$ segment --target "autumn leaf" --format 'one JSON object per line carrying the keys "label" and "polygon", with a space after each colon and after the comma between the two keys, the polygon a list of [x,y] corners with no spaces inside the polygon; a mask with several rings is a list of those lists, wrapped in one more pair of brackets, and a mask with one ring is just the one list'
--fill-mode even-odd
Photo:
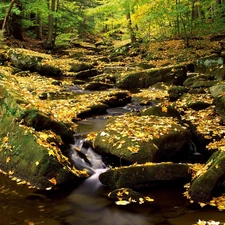
{"label": "autumn leaf", "polygon": [[7,136],[3,138],[3,143],[7,143],[9,139]]}
{"label": "autumn leaf", "polygon": [[50,181],[50,182],[55,185],[57,184],[57,182],[55,178],[52,178],[48,180]]}
{"label": "autumn leaf", "polygon": [[166,112],[165,113],[168,111],[167,107],[162,107],[162,112]]}
{"label": "autumn leaf", "polygon": [[6,163],[10,162],[11,158],[9,157],[7,157],[6,162]]}
{"label": "autumn leaf", "polygon": [[37,167],[39,165],[39,161],[36,161],[35,164]]}

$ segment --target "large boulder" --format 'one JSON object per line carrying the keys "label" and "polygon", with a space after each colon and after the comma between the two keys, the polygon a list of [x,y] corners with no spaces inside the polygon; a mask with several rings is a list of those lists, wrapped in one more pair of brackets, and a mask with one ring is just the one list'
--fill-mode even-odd
{"label": "large boulder", "polygon": [[167,163],[147,163],[143,165],[134,165],[127,167],[116,168],[109,170],[104,173],[100,174],[99,178],[102,184],[114,189],[117,188],[132,188],[136,189],[144,187],[152,187],[164,185],[170,183],[185,182],[190,181],[191,175],[189,172],[189,166],[185,164]]}
{"label": "large boulder", "polygon": [[216,108],[224,123],[225,121],[225,94],[224,94],[225,92],[224,92],[220,94],[215,97],[213,102],[216,106]]}
{"label": "large boulder", "polygon": [[107,122],[105,129],[101,132],[99,132],[94,141],[94,146],[97,151],[103,154],[108,154],[113,155],[130,162],[135,162],[142,163],[150,161],[153,162],[167,161],[174,160],[186,150],[187,145],[189,145],[191,139],[191,135],[188,129],[180,124],[178,120],[170,117],[146,116],[136,116],[125,115],[114,117]]}
{"label": "large boulder", "polygon": [[119,76],[118,75],[117,84],[116,82],[117,87],[125,89],[142,88],[147,88],[159,82],[163,82],[168,84],[181,85],[182,85],[185,80],[187,77],[187,72],[185,67],[183,66],[170,66],[166,67],[149,69],[137,72],[130,72],[124,73]]}
{"label": "large boulder", "polygon": [[16,67],[22,70],[27,70],[35,72],[39,72],[40,74],[58,76],[60,75],[61,71],[60,69],[53,65],[45,64],[41,63],[44,61],[48,62],[53,60],[52,56],[47,54],[35,52],[35,51],[28,50],[17,48],[13,49],[9,49],[8,52],[9,59],[15,67]]}
{"label": "large boulder", "polygon": [[58,122],[37,110],[28,110],[26,109],[29,104],[20,94],[21,90],[19,86],[15,86],[14,79],[10,76],[1,75],[0,82],[0,91],[1,95],[0,102],[1,107],[0,114],[0,169],[9,175],[16,177],[18,181],[34,186],[40,189],[48,189],[53,187],[57,187],[65,185],[79,184],[88,175],[86,171],[76,170],[69,160],[66,154],[63,154],[63,149],[64,141],[72,141],[72,137],[70,132],[63,123]]}
{"label": "large boulder", "polygon": [[221,185],[224,181],[225,173],[225,154],[224,147],[221,147],[219,151],[215,152],[209,159],[203,168],[199,170],[195,176],[195,178],[191,183],[189,191],[189,194],[192,200],[196,202],[202,202],[206,203],[210,201],[215,196],[213,195],[217,195],[220,193],[216,193],[217,186]]}

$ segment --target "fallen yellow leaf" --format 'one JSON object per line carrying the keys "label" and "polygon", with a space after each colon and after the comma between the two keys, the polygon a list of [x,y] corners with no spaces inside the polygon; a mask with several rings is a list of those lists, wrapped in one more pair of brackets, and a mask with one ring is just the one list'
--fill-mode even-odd
{"label": "fallen yellow leaf", "polygon": [[55,178],[52,178],[48,180],[50,181],[50,182],[55,185],[57,184],[57,182]]}

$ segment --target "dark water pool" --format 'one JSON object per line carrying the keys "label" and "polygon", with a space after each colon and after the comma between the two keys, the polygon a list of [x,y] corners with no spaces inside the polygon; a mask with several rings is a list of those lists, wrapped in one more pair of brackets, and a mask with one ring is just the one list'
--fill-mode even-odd
{"label": "dark water pool", "polygon": [[36,224],[49,225],[156,225],[160,224],[181,225],[190,225],[196,223],[199,219],[206,220],[225,221],[225,212],[220,212],[213,208],[193,209],[182,195],[182,188],[169,187],[165,189],[158,189],[148,193],[149,196],[155,199],[155,202],[144,205],[137,205],[117,206],[113,200],[109,200],[106,196],[109,190],[102,186],[97,179],[99,173],[104,171],[100,170],[96,174],[72,191],[51,194],[41,193],[23,186],[19,186],[13,181],[0,174],[0,225],[8,225],[12,224],[25,225],[32,225]]}

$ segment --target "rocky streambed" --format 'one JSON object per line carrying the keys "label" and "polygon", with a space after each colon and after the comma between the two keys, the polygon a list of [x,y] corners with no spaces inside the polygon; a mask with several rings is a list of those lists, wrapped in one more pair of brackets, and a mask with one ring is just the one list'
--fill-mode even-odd
{"label": "rocky streambed", "polygon": [[[137,203],[156,204],[150,192],[156,188],[171,187],[175,188],[185,185],[186,189],[185,196],[195,208],[197,203],[202,206],[209,205],[216,207],[220,210],[224,210],[225,206],[224,191],[224,135],[225,131],[224,122],[224,81],[223,57],[212,56],[194,61],[195,72],[188,71],[189,66],[184,63],[180,65],[174,65],[157,68],[144,69],[136,64],[126,66],[120,62],[110,62],[110,58],[103,55],[97,55],[95,51],[85,49],[67,52],[59,57],[22,49],[9,49],[2,53],[2,64],[0,74],[1,127],[0,132],[0,168],[4,174],[23,184],[43,190],[58,189],[78,186],[91,175],[85,167],[78,169],[71,159],[72,151],[81,151],[78,149],[72,150],[70,146],[74,144],[74,136],[79,133],[79,123],[87,124],[100,118],[104,120],[103,126],[91,132],[87,130],[82,133],[86,145],[91,146],[106,162],[112,168],[100,175],[100,181],[111,190],[115,189],[112,195],[119,204],[133,204]],[[143,188],[148,190],[149,196],[138,196]],[[82,154],[83,159],[88,160],[88,155]]]}

